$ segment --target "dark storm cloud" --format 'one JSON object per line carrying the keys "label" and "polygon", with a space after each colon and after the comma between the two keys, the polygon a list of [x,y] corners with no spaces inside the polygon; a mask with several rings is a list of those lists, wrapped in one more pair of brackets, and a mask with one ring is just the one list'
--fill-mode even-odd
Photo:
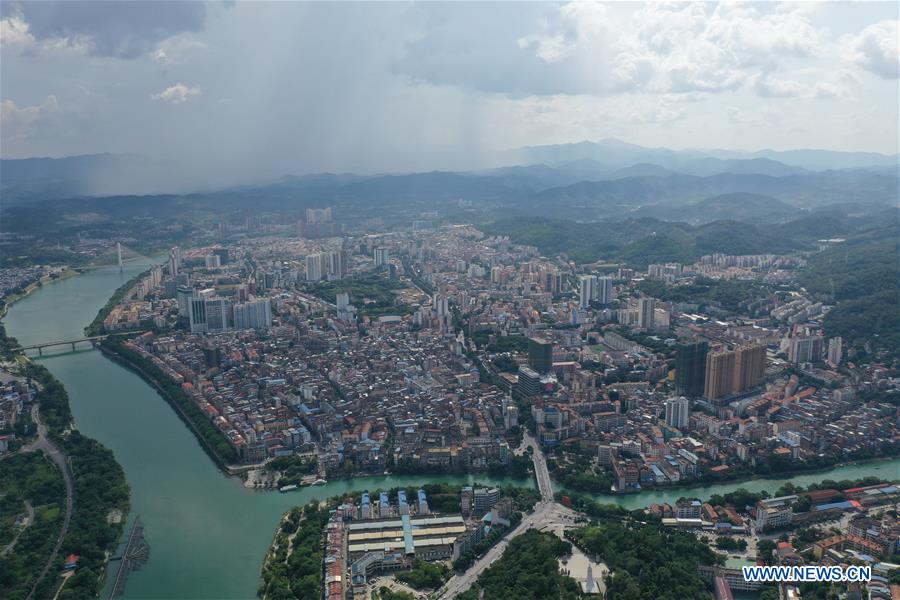
{"label": "dark storm cloud", "polygon": [[102,56],[113,56],[121,58],[134,58],[152,50],[159,41],[181,32],[202,30],[206,19],[206,4],[198,2],[83,2],[60,1],[56,2],[0,2],[0,11],[3,17],[20,16],[29,24],[29,33],[39,40],[54,39],[67,39],[72,43],[86,40],[92,54]]}

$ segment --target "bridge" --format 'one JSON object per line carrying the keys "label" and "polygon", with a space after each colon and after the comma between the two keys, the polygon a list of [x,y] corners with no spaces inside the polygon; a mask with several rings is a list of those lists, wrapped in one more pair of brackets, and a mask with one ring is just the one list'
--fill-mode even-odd
{"label": "bridge", "polygon": [[72,351],[76,351],[76,345],[83,343],[90,343],[92,347],[104,340],[112,336],[121,335],[131,335],[145,333],[142,331],[129,331],[93,336],[88,336],[64,340],[51,341],[24,346],[20,347],[23,352],[30,350],[37,350],[39,356],[42,356],[42,349],[59,346],[71,346]]}
{"label": "bridge", "polygon": [[150,547],[144,538],[144,528],[138,515],[134,522],[123,552],[121,556],[109,560],[121,560],[116,575],[108,596],[108,600],[114,600],[124,594],[128,576],[133,571],[137,570],[146,563],[149,558]]}

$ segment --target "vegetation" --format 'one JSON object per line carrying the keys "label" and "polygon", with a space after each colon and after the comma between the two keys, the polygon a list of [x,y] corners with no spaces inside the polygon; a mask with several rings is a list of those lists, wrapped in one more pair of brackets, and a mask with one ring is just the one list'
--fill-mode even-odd
{"label": "vegetation", "polygon": [[[59,534],[65,502],[65,491],[60,471],[40,453],[19,453],[0,461],[0,488],[4,493],[0,498],[0,597],[12,599],[25,598],[30,591],[40,570],[47,560]],[[24,530],[14,526],[15,518],[26,514],[25,502],[29,503],[35,511],[35,519]],[[39,590],[39,596],[52,594],[50,578],[45,578]],[[4,555],[3,549],[15,539],[18,532],[20,534],[12,551]]]}
{"label": "vegetation", "polygon": [[495,367],[502,372],[514,373],[518,371],[519,365],[510,355],[503,355],[496,358],[492,361]]}
{"label": "vegetation", "polygon": [[588,516],[595,520],[609,520],[620,521],[631,514],[640,518],[646,518],[646,515],[640,514],[644,511],[636,511],[632,513],[620,506],[615,504],[601,503],[596,501],[590,496],[586,494],[564,494],[558,491],[556,495],[558,501],[564,501],[568,497],[568,502],[575,510]]}
{"label": "vegetation", "polygon": [[709,306],[719,307],[730,312],[737,312],[743,310],[742,304],[759,297],[765,297],[771,293],[771,286],[754,280],[722,279],[712,279],[704,277],[696,277],[692,284],[672,286],[658,280],[645,280],[638,286],[642,291],[650,296],[666,301],[685,303],[695,303],[699,305],[702,312]]}
{"label": "vegetation", "polygon": [[79,556],[77,573],[65,586],[59,596],[60,599],[91,597],[96,595],[105,572],[106,551],[113,549],[121,535],[124,522],[111,523],[109,517],[114,510],[124,515],[128,513],[130,492],[123,469],[116,461],[112,452],[93,439],[74,431],[64,439],[63,446],[73,470],[76,503],[68,534],[62,547],[60,560],[71,553]]}
{"label": "vegetation", "polygon": [[405,583],[418,590],[429,589],[439,589],[450,576],[450,570],[444,563],[429,563],[417,558],[413,561],[411,570],[407,572],[401,572],[396,575],[396,579]]}
{"label": "vegetation", "polygon": [[766,538],[758,540],[757,547],[757,556],[762,559],[768,564],[771,564],[774,560],[773,553],[777,547],[776,541]]}
{"label": "vegetation", "polygon": [[490,333],[482,331],[480,332],[475,332],[472,336],[473,341],[480,347],[484,347],[487,351],[496,353],[513,352],[523,352],[527,351],[528,345],[528,339],[523,336],[503,336],[499,335],[495,336],[494,341],[490,341]]}
{"label": "vegetation", "polygon": [[367,275],[353,278],[347,278],[334,281],[321,282],[314,284],[308,288],[308,292],[331,303],[335,303],[337,294],[342,293],[348,293],[350,297],[350,302],[363,312],[367,314],[382,309],[397,309],[394,290],[404,287],[399,282],[377,275]]}
{"label": "vegetation", "polygon": [[281,476],[278,481],[278,486],[293,485],[299,485],[303,477],[317,472],[317,461],[316,457],[300,457],[293,455],[276,458],[266,464],[265,470],[269,472],[280,472]]}
{"label": "vegetation", "polygon": [[511,598],[541,600],[552,598],[562,600],[581,598],[580,588],[576,581],[560,572],[559,559],[571,553],[571,544],[551,534],[530,530],[511,540],[504,554],[496,563],[481,574],[473,586],[458,597],[462,600],[506,600]]}
{"label": "vegetation", "polygon": [[588,451],[579,444],[574,444],[553,449],[547,460],[548,469],[555,480],[569,490],[593,493],[609,493],[614,480],[612,473],[595,464],[594,453]]}
{"label": "vegetation", "polygon": [[495,525],[486,536],[475,545],[472,549],[459,556],[453,563],[454,570],[461,572],[467,570],[476,560],[482,556],[501,539],[508,530],[504,527]]}
{"label": "vegetation", "polygon": [[[74,482],[74,509],[67,534],[51,573],[62,569],[64,556],[71,554],[79,555],[77,571],[59,594],[59,599],[93,597],[97,595],[105,573],[106,552],[111,550],[121,535],[123,523],[112,523],[108,518],[112,511],[129,512],[129,491],[123,470],[110,451],[97,442],[71,429],[72,419],[66,390],[43,365],[27,361],[23,368],[24,374],[39,385],[35,400],[50,437],[66,455],[72,471]],[[58,534],[65,502],[65,491],[61,488],[62,477],[48,461],[35,455],[15,455],[2,461],[0,475],[8,468],[14,468],[13,479],[24,482],[16,485],[17,494],[21,499],[50,505],[50,510],[39,512],[40,519],[22,535],[14,550],[0,561],[0,596],[18,598],[23,576],[34,577],[47,559]],[[16,356],[18,345],[16,341],[5,336],[5,331],[0,328],[0,347],[5,356]],[[40,584],[38,596],[52,595],[53,579],[47,576]],[[50,546],[38,546],[31,538],[38,532],[50,542]],[[58,485],[49,483],[46,468],[53,469]],[[59,490],[50,497],[51,489]]]}
{"label": "vegetation", "polygon": [[262,584],[259,591],[259,597],[271,600],[319,600],[323,593],[323,543],[324,527],[329,517],[329,508],[313,502],[303,507],[294,508],[286,515],[276,535],[262,568]]}
{"label": "vegetation", "polygon": [[623,260],[634,268],[644,269],[650,263],[675,261],[690,264],[705,254],[717,252],[732,254],[755,254],[790,251],[808,247],[814,237],[787,235],[781,230],[789,231],[790,223],[779,226],[762,226],[734,221],[716,221],[697,226],[648,218],[587,223],[564,220],[527,217],[494,222],[482,229],[490,235],[507,235],[517,243],[537,246],[544,254],[564,253],[578,262],[592,262],[602,258]]}
{"label": "vegetation", "polygon": [[723,495],[715,494],[709,498],[709,503],[714,506],[720,506],[731,505],[741,509],[749,506],[753,506],[761,500],[769,497],[769,493],[764,491],[758,492],[751,492],[743,488],[741,488]]}
{"label": "vegetation", "polygon": [[725,536],[718,536],[715,541],[715,544],[717,548],[728,551],[734,551],[732,550],[743,551],[747,549],[747,540],[740,538],[733,538]]}
{"label": "vegetation", "polygon": [[655,523],[623,522],[612,521],[567,532],[567,537],[588,555],[596,556],[610,568],[612,574],[607,577],[607,597],[611,600],[679,600],[708,597],[707,585],[698,573],[698,565],[711,565],[717,563],[717,556],[707,545],[689,533],[667,529]]}
{"label": "vegetation", "polygon": [[378,590],[373,592],[372,597],[373,600],[415,600],[415,596],[409,592],[392,590],[386,586],[381,586]]}
{"label": "vegetation", "polygon": [[851,349],[850,357],[857,362],[866,362],[870,351],[884,351],[895,360],[900,359],[900,313],[896,309],[900,300],[900,242],[894,226],[846,241],[812,256],[801,273],[800,282],[814,297],[837,304],[825,317],[824,326],[827,336],[841,336]]}
{"label": "vegetation", "polygon": [[218,430],[204,413],[179,385],[168,377],[152,362],[124,345],[121,341],[108,338],[101,344],[101,348],[111,357],[139,373],[144,378],[152,384],[173,407],[199,438],[204,448],[220,467],[239,460],[238,453],[222,432]]}

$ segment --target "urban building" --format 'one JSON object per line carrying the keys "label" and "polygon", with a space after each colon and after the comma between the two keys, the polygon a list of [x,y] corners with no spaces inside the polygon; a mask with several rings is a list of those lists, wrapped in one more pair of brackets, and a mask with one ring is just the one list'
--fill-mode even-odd
{"label": "urban building", "polygon": [[824,338],[819,335],[813,335],[811,336],[799,336],[791,338],[788,355],[790,361],[797,364],[801,363],[816,362],[820,360],[822,356],[824,347]]}
{"label": "urban building", "polygon": [[707,342],[697,342],[692,344],[684,344],[677,347],[675,369],[676,367],[675,393],[687,397],[698,397],[704,394],[707,356],[709,347]]}
{"label": "urban building", "polygon": [[688,424],[690,416],[690,404],[688,398],[683,397],[671,398],[665,401],[665,420],[668,425],[675,428],[680,429],[686,428]]}
{"label": "urban building", "polygon": [[546,374],[553,370],[553,352],[554,344],[542,338],[529,338],[528,345],[528,362],[530,367],[539,374]]}

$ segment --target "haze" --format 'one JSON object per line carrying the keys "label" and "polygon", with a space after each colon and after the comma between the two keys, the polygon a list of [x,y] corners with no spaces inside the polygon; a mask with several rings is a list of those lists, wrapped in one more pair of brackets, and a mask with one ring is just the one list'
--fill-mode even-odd
{"label": "haze", "polygon": [[483,168],[503,164],[510,148],[616,137],[647,146],[744,150],[814,148],[895,154],[898,150],[898,3],[811,4],[508,4],[376,3],[298,4],[276,3],[2,3],[2,157],[63,156],[92,153],[136,153],[165,164],[165,180],[120,182],[133,191],[209,188],[319,171],[362,173]]}

